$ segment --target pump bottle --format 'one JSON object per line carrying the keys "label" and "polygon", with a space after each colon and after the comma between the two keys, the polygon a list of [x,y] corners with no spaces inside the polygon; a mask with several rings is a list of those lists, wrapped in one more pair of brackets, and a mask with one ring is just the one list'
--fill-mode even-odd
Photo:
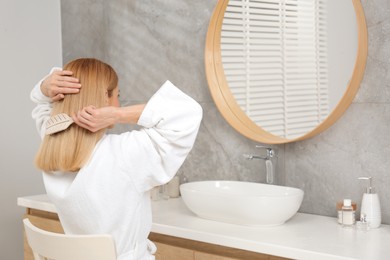
{"label": "pump bottle", "polygon": [[365,218],[369,225],[369,228],[378,228],[381,224],[381,210],[379,198],[377,193],[374,193],[372,187],[372,177],[360,177],[357,179],[362,180],[368,180],[369,182],[368,187],[367,185],[366,191],[363,195],[361,207],[361,216],[365,216]]}

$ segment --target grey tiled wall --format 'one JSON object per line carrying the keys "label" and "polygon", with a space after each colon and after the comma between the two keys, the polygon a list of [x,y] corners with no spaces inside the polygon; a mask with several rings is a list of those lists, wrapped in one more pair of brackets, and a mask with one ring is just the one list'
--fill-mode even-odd
{"label": "grey tiled wall", "polygon": [[305,190],[305,198],[300,211],[317,214],[334,216],[335,201],[348,197],[357,201],[359,206],[365,185],[356,179],[360,176],[373,176],[373,185],[379,194],[382,206],[382,218],[384,223],[390,224],[390,186],[390,80],[390,0],[363,0],[362,2],[366,17],[368,29],[369,46],[368,58],[365,75],[359,91],[353,103],[344,116],[332,127],[320,135],[309,140],[292,144],[285,145],[285,179],[287,185],[299,187]]}
{"label": "grey tiled wall", "polygon": [[[107,61],[116,69],[120,77],[121,99],[122,105],[146,101],[163,82],[168,79],[199,102],[204,108],[204,118],[195,147],[178,173],[189,181],[219,179],[265,182],[265,166],[263,161],[248,161],[243,158],[242,153],[257,153],[254,142],[240,135],[226,123],[217,110],[209,93],[204,68],[204,45],[209,19],[218,0],[200,0],[196,1],[178,0],[114,0],[110,1],[96,0],[68,0],[62,2],[63,44],[64,62],[80,57],[94,57]],[[343,117],[327,131],[311,139],[291,144],[275,146],[279,152],[276,180],[278,184],[302,188],[305,192],[305,197],[300,211],[315,214],[335,216],[335,201],[348,197],[360,203],[364,185],[357,182],[357,177],[369,175],[374,177],[374,185],[379,193],[382,203],[384,223],[390,223],[389,189],[390,177],[390,140],[388,136],[390,128],[390,17],[390,0],[363,0],[363,4],[367,19],[369,34],[369,55],[365,77],[356,99]],[[114,131],[125,131],[129,126],[119,126]]]}

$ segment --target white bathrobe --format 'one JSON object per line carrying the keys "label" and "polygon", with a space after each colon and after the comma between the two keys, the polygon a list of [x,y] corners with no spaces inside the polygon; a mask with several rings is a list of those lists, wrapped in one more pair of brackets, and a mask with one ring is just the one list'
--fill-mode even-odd
{"label": "white bathrobe", "polygon": [[[57,172],[53,173],[43,173],[44,184],[49,197],[56,207],[61,222],[66,234],[111,234],[115,241],[119,260],[147,260],[154,259],[155,246],[147,238],[151,229],[152,217],[149,191],[155,186],[165,184],[174,176],[193,146],[199,127],[202,116],[202,109],[199,104],[174,86],[171,82],[167,81],[153,96],[147,104],[137,123],[144,127],[138,131],[130,131],[119,135],[109,134],[104,136],[97,144],[89,161],[77,174]],[[37,105],[32,114],[37,124],[38,131],[44,135],[44,125],[50,115],[51,107],[50,100],[41,93],[39,82],[32,91],[31,98]]]}

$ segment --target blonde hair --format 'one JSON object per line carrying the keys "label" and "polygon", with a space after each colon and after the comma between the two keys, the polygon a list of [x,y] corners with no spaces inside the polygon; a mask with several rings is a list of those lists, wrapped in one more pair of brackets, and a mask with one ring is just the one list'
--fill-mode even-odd
{"label": "blonde hair", "polygon": [[[95,146],[103,135],[106,129],[103,129],[96,132],[91,132],[73,123],[67,130],[51,135],[45,136],[35,159],[35,163],[38,168],[46,172],[58,171],[71,172],[78,172],[85,164],[88,160]],[[118,86],[118,78],[116,73],[111,66],[99,60],[87,58],[82,58],[70,62],[64,66],[64,70],[69,70],[73,72],[73,77],[78,78],[82,86],[78,94],[66,94],[63,100],[53,103],[51,116],[61,113],[72,115],[87,106],[92,105],[98,108],[100,107],[107,106],[107,98],[111,96],[113,90]]]}

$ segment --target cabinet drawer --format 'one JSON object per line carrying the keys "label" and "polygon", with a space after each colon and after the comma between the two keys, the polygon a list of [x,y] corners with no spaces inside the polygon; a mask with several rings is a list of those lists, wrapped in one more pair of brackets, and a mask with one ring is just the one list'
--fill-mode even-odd
{"label": "cabinet drawer", "polygon": [[[234,258],[223,256],[216,255],[200,252],[195,252],[194,257],[195,255],[194,260],[239,260],[238,258]],[[264,259],[266,259],[265,257]]]}
{"label": "cabinet drawer", "polygon": [[156,255],[156,260],[194,260],[194,251],[192,250],[187,249],[174,246],[170,245],[163,244],[161,243],[155,242],[157,249]]}

